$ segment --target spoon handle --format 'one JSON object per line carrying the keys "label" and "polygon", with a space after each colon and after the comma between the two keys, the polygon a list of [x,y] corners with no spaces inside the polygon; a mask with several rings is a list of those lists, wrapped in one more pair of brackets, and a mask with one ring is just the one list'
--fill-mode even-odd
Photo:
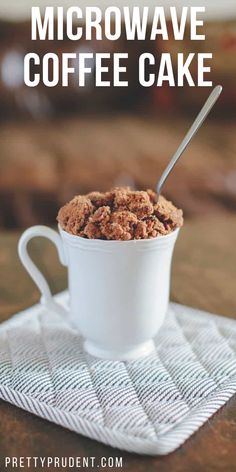
{"label": "spoon handle", "polygon": [[157,185],[157,194],[160,195],[162,187],[166,180],[168,176],[186,148],[208,115],[210,111],[219,97],[222,90],[222,86],[218,84],[213,90],[209,96],[201,110],[197,116],[194,122],[189,130],[169,163],[163,173]]}

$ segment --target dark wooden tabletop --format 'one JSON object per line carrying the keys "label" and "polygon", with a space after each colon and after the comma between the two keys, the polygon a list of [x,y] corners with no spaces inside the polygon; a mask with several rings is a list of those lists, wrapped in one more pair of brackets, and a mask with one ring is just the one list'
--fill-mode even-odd
{"label": "dark wooden tabletop", "polygon": [[[0,403],[0,455],[1,459],[0,470],[4,470],[3,460],[4,456],[75,456],[94,456],[98,459],[102,456],[123,456],[123,471],[148,472],[158,471],[179,472],[215,472],[219,471],[230,472],[236,471],[236,399],[234,398],[212,418],[178,450],[165,457],[146,457],[119,451],[61,428],[2,401]],[[236,220],[231,214],[220,217],[206,217],[202,220],[187,221],[181,232],[174,256],[172,289],[171,294],[173,300],[213,312],[217,312],[236,319],[236,291],[235,286],[236,264],[235,238],[236,230]],[[19,234],[1,232],[0,237],[0,263],[1,269],[0,292],[0,320],[4,321],[17,311],[38,301],[39,293],[21,266],[16,254],[16,247]],[[31,250],[50,282],[55,293],[66,286],[66,274],[57,261],[56,251],[49,243],[40,240],[32,242]],[[114,471],[119,469],[110,468]],[[31,468],[26,470],[36,470]]]}

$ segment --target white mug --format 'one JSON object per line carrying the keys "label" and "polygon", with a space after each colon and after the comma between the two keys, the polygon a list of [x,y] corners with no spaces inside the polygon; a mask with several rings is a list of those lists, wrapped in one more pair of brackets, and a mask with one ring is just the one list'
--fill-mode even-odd
{"label": "white mug", "polygon": [[86,351],[95,356],[106,359],[121,360],[130,360],[149,354],[154,348],[153,340],[163,322],[169,304],[170,277],[172,254],[179,231],[179,228],[167,235],[145,240],[115,241],[86,239],[67,233],[59,227],[59,233],[44,226],[35,226],[26,230],[20,238],[18,250],[22,262],[41,292],[41,302],[49,308],[65,314],[60,306],[54,301],[49,287],[44,277],[29,257],[27,250],[27,244],[33,237],[42,236],[51,240],[57,248],[61,264],[68,266],[68,278],[70,305],[68,316],[84,338],[84,347]]}

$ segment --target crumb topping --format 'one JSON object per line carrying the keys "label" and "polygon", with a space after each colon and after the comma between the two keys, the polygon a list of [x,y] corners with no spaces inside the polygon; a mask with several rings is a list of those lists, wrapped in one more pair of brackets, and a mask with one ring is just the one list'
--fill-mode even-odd
{"label": "crumb topping", "polygon": [[117,187],[108,192],[92,192],[83,196],[76,196],[59,210],[57,219],[62,229],[71,234],[90,239],[116,240],[149,239],[168,234],[177,228],[183,226],[183,213],[181,209],[177,209],[173,204],[162,196],[158,197],[155,192],[151,190],[143,191],[135,191],[131,190],[127,187]]}

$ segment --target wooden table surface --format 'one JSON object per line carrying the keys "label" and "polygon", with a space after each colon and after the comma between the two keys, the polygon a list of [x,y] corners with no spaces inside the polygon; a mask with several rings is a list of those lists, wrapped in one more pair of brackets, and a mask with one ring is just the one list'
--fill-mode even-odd
{"label": "wooden table surface", "polygon": [[[139,472],[148,471],[214,472],[218,471],[231,472],[236,471],[236,399],[234,398],[212,418],[178,450],[165,457],[145,457],[119,451],[61,428],[2,401],[0,403],[0,457],[11,456],[95,456],[123,456],[123,470]],[[173,268],[172,299],[176,301],[213,312],[236,318],[236,288],[235,284],[236,266],[235,236],[236,232],[236,219],[230,215],[209,218],[188,221],[182,230],[176,248]],[[38,301],[38,292],[30,279],[21,266],[16,254],[16,247],[19,234],[1,232],[0,237],[0,263],[1,269],[0,292],[0,321],[5,320],[18,310],[22,309]],[[50,243],[40,240],[32,242],[31,249],[36,261],[40,260],[40,265],[50,282],[54,292],[65,288],[66,274],[57,261],[56,251]],[[0,462],[0,470],[6,470]],[[114,468],[109,470],[119,470]]]}

